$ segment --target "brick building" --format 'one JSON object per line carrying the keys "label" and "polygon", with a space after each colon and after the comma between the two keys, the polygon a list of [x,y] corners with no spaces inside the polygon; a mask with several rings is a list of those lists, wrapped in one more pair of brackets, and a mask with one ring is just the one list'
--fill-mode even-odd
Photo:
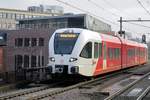
{"label": "brick building", "polygon": [[[22,76],[23,74],[24,69],[29,71],[34,69],[35,68],[41,68],[46,66],[48,62],[48,45],[49,39],[54,31],[54,29],[26,29],[22,30],[18,30],[0,31],[3,33],[7,33],[7,39],[6,46],[0,47],[3,48],[3,54],[4,52],[3,61],[4,61],[3,64],[4,69],[0,72],[9,72],[7,76],[12,77],[16,74],[17,72],[17,75]],[[14,78],[10,78],[12,79]]]}

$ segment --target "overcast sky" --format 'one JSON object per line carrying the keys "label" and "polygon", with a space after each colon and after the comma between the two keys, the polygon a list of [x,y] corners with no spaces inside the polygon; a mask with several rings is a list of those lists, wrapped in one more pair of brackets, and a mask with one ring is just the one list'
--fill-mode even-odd
{"label": "overcast sky", "polygon": [[[137,18],[146,19],[150,19],[150,13],[148,13],[148,11],[150,12],[150,0],[139,0],[147,10],[147,12],[145,11],[138,2],[138,0],[62,0],[60,1],[66,2],[76,7],[80,8],[89,12],[93,15],[97,17],[107,23],[112,25],[112,29],[115,31],[118,31],[119,29],[119,24],[117,21],[121,15],[123,18],[124,19],[139,19]],[[47,5],[59,5],[64,7],[65,11],[65,12],[78,13],[86,13],[70,7],[55,0],[0,0],[0,7],[3,8],[8,8],[23,9],[27,9],[28,6],[39,6],[40,4]],[[123,23],[124,30],[129,31],[135,33],[150,33],[150,27],[150,22],[136,22],[136,24],[145,25],[145,27],[134,25],[127,23]],[[149,27],[149,28],[145,28],[148,27]]]}

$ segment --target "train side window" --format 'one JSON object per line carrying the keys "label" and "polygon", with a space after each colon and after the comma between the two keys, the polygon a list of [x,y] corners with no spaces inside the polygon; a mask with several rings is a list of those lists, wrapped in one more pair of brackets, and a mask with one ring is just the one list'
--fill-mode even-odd
{"label": "train side window", "polygon": [[80,57],[87,58],[92,58],[92,42],[88,42],[84,47],[81,52],[80,55]]}
{"label": "train side window", "polygon": [[94,43],[94,58],[98,58],[99,56],[99,52],[98,54],[99,50],[98,43]]}
{"label": "train side window", "polygon": [[99,57],[102,57],[102,43],[99,43]]}
{"label": "train side window", "polygon": [[108,48],[108,53],[109,59],[113,59],[112,58],[111,48]]}
{"label": "train side window", "polygon": [[120,47],[118,50],[119,60],[121,56],[121,54],[120,49],[121,51]]}

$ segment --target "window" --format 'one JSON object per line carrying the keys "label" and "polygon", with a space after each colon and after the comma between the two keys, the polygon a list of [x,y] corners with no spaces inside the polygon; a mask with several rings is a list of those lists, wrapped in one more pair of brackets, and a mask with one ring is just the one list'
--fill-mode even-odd
{"label": "window", "polygon": [[16,19],[16,14],[12,14],[12,19]]}
{"label": "window", "polygon": [[11,13],[7,13],[7,17],[8,19],[12,19],[12,14]]}
{"label": "window", "polygon": [[98,43],[94,43],[94,58],[98,58],[99,54],[98,52],[99,50]]}
{"label": "window", "polygon": [[3,18],[7,18],[7,14],[5,13],[3,13],[2,16]]}
{"label": "window", "polygon": [[44,66],[44,56],[42,56],[42,66]]}
{"label": "window", "polygon": [[108,53],[109,59],[113,59],[113,55],[112,48],[108,48]]}
{"label": "window", "polygon": [[99,43],[99,57],[102,57],[102,43]]}
{"label": "window", "polygon": [[32,54],[31,59],[31,67],[36,67],[36,56],[33,56]]}
{"label": "window", "polygon": [[22,68],[23,63],[23,59],[22,55],[15,55],[15,68],[18,69]]}
{"label": "window", "polygon": [[38,56],[38,67],[42,66],[41,65],[41,56]]}
{"label": "window", "polygon": [[23,39],[21,38],[16,38],[15,41],[15,46],[19,47],[23,46]]}
{"label": "window", "polygon": [[31,45],[32,46],[36,46],[37,44],[37,39],[36,38],[32,38]]}
{"label": "window", "polygon": [[80,57],[87,58],[92,58],[92,42],[90,42],[86,44],[81,52]]}
{"label": "window", "polygon": [[24,56],[24,66],[25,68],[29,67],[29,56],[25,55]]}
{"label": "window", "polygon": [[54,45],[54,50],[55,54],[71,54],[76,42],[79,35],[79,33],[57,33],[55,34]]}
{"label": "window", "polygon": [[106,60],[107,55],[107,51],[106,42],[104,42],[104,59]]}
{"label": "window", "polygon": [[24,41],[24,46],[26,47],[30,46],[30,39],[29,38],[25,38]]}
{"label": "window", "polygon": [[44,38],[39,38],[39,46],[44,46]]}
{"label": "window", "polygon": [[0,11],[0,18],[2,18],[2,13]]}
{"label": "window", "polygon": [[116,48],[114,49],[115,59],[118,59],[118,48]]}

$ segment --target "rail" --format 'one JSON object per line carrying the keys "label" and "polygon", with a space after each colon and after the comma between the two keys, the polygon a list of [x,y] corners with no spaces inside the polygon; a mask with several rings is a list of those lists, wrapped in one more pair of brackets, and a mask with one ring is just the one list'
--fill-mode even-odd
{"label": "rail", "polygon": [[[134,85],[136,84],[145,78],[150,75],[150,72],[144,75],[144,76],[137,80],[136,80],[128,85],[122,89],[121,89],[118,91],[114,93],[108,97],[103,100],[111,100],[122,94],[123,92],[130,88]],[[150,87],[148,88],[140,95],[138,99],[141,100],[146,94],[150,89]]]}

